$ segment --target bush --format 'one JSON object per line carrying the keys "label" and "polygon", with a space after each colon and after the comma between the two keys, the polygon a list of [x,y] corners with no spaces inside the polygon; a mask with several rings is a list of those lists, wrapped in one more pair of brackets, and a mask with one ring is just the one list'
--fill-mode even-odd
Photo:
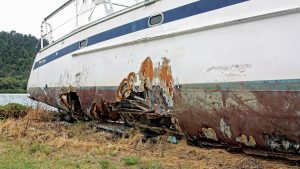
{"label": "bush", "polygon": [[9,103],[9,104],[2,106],[0,106],[0,119],[14,118],[18,118],[23,117],[26,115],[27,115],[28,111],[28,107],[21,104],[15,103]]}

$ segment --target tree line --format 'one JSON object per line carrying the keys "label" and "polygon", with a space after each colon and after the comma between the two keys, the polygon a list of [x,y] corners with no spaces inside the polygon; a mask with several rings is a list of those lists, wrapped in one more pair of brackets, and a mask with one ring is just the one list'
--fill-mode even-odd
{"label": "tree line", "polygon": [[0,34],[0,93],[25,93],[26,91],[27,83],[30,73],[35,56],[39,49],[38,39],[31,35],[26,35],[15,32],[17,31],[6,32],[2,31]]}

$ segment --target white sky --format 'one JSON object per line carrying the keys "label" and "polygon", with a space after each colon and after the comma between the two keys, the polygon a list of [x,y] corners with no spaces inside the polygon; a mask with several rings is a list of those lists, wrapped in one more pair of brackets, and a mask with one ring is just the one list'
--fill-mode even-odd
{"label": "white sky", "polygon": [[9,31],[14,30],[20,33],[33,35],[40,38],[40,27],[42,20],[52,12],[62,5],[67,0],[0,0],[0,31]]}
{"label": "white sky", "polygon": [[[19,33],[35,35],[38,39],[40,36],[40,27],[43,19],[55,10],[69,0],[0,0],[0,31],[5,31],[9,32],[13,30]],[[75,16],[75,11],[68,15],[62,13],[60,17],[59,15],[57,21],[65,21],[70,18]],[[132,5],[136,0],[114,0],[113,2],[121,3],[123,4],[126,2]],[[75,19],[73,22],[69,22],[69,29],[75,29]],[[66,30],[63,26],[60,30],[56,30],[56,33],[62,33],[61,29],[62,30]],[[73,7],[71,3],[70,7],[73,10],[75,10],[75,3]],[[55,20],[53,25],[51,22],[53,28],[60,24],[55,24]],[[57,38],[55,35],[54,33],[54,37]],[[88,15],[90,14],[86,13],[88,17]]]}

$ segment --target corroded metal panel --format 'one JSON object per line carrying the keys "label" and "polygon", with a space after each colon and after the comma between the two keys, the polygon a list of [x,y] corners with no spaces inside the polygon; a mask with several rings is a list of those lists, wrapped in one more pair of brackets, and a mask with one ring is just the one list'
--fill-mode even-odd
{"label": "corroded metal panel", "polygon": [[[300,118],[299,114],[300,108],[299,101],[300,103],[300,92],[296,91],[249,91],[245,90],[231,91],[224,91],[217,88],[214,90],[209,90],[186,88],[184,87],[176,92],[175,101],[175,112],[180,124],[182,130],[187,136],[193,140],[211,140],[223,142],[236,146],[240,146],[253,147],[268,150],[273,150],[292,153],[300,153],[299,145],[300,139],[299,124],[300,126]],[[209,136],[207,128],[210,133],[215,132],[216,136]]]}
{"label": "corroded metal panel", "polygon": [[29,90],[31,96],[35,99],[53,106],[68,112],[77,119],[103,120],[104,119],[116,121],[121,119],[131,124],[138,122],[143,124],[153,125],[152,120],[157,120],[161,122],[154,125],[164,126],[168,126],[168,131],[175,132],[181,131],[190,141],[201,143],[202,142],[208,142],[237,147],[244,147],[252,149],[265,150],[296,154],[300,154],[300,132],[299,128],[300,124],[300,81],[294,80],[219,83],[201,84],[188,84],[174,85],[170,62],[167,58],[162,58],[162,62],[154,64],[149,56],[142,63],[138,73],[131,72],[121,81],[119,86],[111,87],[79,87],[33,88]]}

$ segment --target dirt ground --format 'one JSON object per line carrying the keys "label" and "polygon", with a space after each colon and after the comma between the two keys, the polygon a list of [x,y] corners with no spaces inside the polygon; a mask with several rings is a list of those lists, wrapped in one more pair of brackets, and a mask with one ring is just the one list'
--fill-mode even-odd
{"label": "dirt ground", "polygon": [[228,168],[246,169],[251,168],[283,168],[300,168],[297,162],[293,162],[282,160],[250,156],[242,153],[230,153],[223,149],[209,148],[200,148],[187,145],[186,141],[182,140],[177,144],[168,143],[166,136],[161,137],[158,143],[154,144],[149,142],[143,143],[143,136],[136,130],[132,130],[130,138],[118,138],[111,134],[103,132],[98,132],[94,129],[90,128],[87,123],[79,123],[71,124],[59,121],[53,121],[53,113],[40,110],[29,110],[28,116],[18,119],[8,119],[0,121],[0,168],[105,168],[142,168],[146,169],[157,168],[175,168],[182,169],[207,168],[211,169]]}

